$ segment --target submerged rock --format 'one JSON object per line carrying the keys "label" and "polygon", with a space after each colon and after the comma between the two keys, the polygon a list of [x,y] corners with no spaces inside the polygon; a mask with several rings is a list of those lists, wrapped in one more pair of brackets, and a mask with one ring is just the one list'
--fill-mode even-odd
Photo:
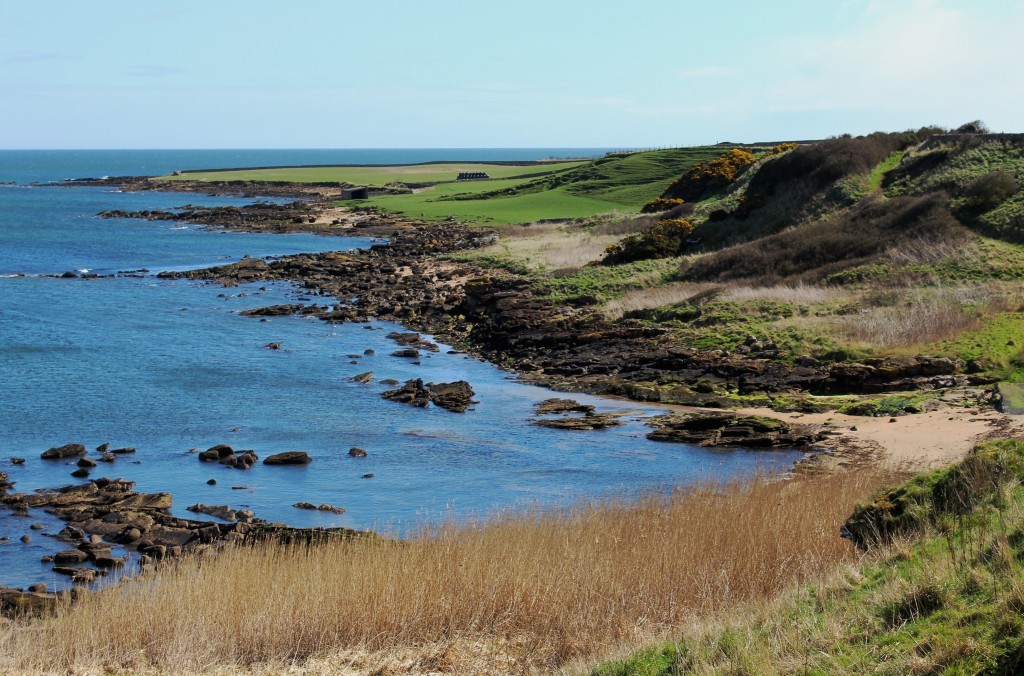
{"label": "submerged rock", "polygon": [[264,460],[264,464],[269,465],[283,465],[306,464],[312,462],[312,458],[305,452],[285,452],[269,456]]}
{"label": "submerged rock", "polygon": [[362,384],[366,384],[371,382],[374,372],[370,371],[371,372],[365,372],[349,378],[350,381]]}

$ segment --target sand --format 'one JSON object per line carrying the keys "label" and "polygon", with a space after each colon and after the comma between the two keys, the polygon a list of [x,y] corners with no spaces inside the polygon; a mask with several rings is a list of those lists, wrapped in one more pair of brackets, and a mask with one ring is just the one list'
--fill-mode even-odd
{"label": "sand", "polygon": [[737,412],[746,415],[764,415],[796,423],[819,426],[840,432],[823,445],[836,453],[832,464],[843,467],[874,463],[882,466],[917,471],[951,464],[963,458],[975,444],[988,438],[1024,437],[1024,418],[1005,415],[994,410],[952,408],[943,410],[891,418],[885,417],[877,418],[845,415],[833,412],[816,414],[781,413],[765,409],[742,409]]}

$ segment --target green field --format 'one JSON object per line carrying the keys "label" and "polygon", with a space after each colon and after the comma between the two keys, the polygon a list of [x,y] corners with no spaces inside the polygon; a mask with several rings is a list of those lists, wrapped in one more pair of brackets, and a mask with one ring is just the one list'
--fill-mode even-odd
{"label": "green field", "polygon": [[484,172],[493,178],[533,176],[571,169],[588,163],[584,161],[515,165],[468,163],[440,163],[387,166],[345,166],[287,167],[256,169],[185,172],[179,175],[160,177],[165,180],[214,181],[273,181],[307,183],[346,183],[379,187],[394,182],[417,184],[455,181],[459,172]]}
{"label": "green field", "polygon": [[[714,158],[722,152],[722,147],[709,146],[642,152],[583,161],[544,162],[525,166],[476,163],[433,163],[416,165],[378,166],[294,167],[235,170],[190,171],[174,176],[163,176],[160,180],[312,182],[344,183],[380,187],[392,183],[403,183],[417,188],[414,194],[379,195],[363,201],[346,203],[376,206],[389,212],[412,218],[439,220],[454,217],[462,222],[494,225],[531,222],[543,219],[570,219],[614,212],[635,213],[647,202],[660,196],[668,185],[696,163]],[[481,171],[491,176],[488,180],[455,182],[458,172]]]}
{"label": "green field", "polygon": [[528,179],[438,185],[411,195],[376,196],[364,202],[407,217],[435,220],[453,216],[463,222],[495,225],[536,221],[542,219],[569,219],[613,212],[637,212],[647,202],[660,196],[670,183],[695,164],[719,155],[723,150],[714,146],[644,152],[623,156],[601,158],[548,176]]}

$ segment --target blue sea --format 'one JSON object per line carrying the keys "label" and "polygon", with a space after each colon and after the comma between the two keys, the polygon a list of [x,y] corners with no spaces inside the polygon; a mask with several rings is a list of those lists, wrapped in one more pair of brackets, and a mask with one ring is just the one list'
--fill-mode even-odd
{"label": "blue sea", "polygon": [[[567,505],[586,497],[635,496],[701,480],[715,481],[790,468],[800,455],[795,452],[722,451],[648,441],[642,418],[660,410],[618,400],[576,396],[603,411],[631,409],[626,426],[603,431],[574,432],[530,426],[534,404],[554,393],[522,383],[486,362],[442,350],[424,357],[420,366],[388,355],[397,348],[385,335],[402,327],[388,323],[332,325],[308,318],[274,318],[264,322],[239,315],[239,310],[302,299],[301,291],[286,284],[258,284],[227,289],[210,283],[157,280],[157,271],[220,264],[242,258],[366,247],[371,240],[300,235],[226,233],[169,222],[95,218],[98,211],[169,208],[186,204],[218,205],[246,203],[245,199],[173,193],[124,193],[97,187],[48,187],[39,183],[79,177],[162,174],[179,169],[299,164],[406,163],[439,160],[511,160],[602,155],[605,149],[460,149],[456,150],[0,151],[0,188],[0,467],[21,491],[72,484],[73,464],[40,460],[42,450],[67,443],[137,447],[137,453],[96,469],[93,474],[136,480],[138,491],[173,493],[175,515],[195,517],[184,508],[197,502],[251,509],[261,518],[301,526],[342,526],[400,533],[430,520],[471,518],[527,505]],[[64,547],[43,533],[56,533],[64,524],[39,510],[20,518],[0,507],[0,583],[16,587],[44,581],[53,589],[68,585],[39,558]],[[418,378],[436,382],[468,380],[480,403],[464,414],[408,407],[381,399],[379,380]],[[303,467],[257,467],[240,471],[198,462],[192,450],[222,443],[266,455],[295,450],[308,452],[315,460]],[[104,272],[149,269],[140,277],[59,279],[49,276],[70,270]],[[345,507],[345,514],[304,511],[291,506],[299,500]],[[372,370],[376,382],[360,386],[348,378]],[[356,446],[368,450],[367,458],[349,458],[347,450]],[[281,342],[280,352],[263,348],[268,342]],[[9,457],[25,457],[24,465],[9,464]]]}

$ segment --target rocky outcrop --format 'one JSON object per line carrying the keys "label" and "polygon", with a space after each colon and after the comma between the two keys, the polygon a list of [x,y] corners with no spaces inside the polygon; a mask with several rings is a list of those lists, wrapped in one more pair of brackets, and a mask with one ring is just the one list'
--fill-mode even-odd
{"label": "rocky outcrop", "polygon": [[619,419],[624,413],[598,413],[589,412],[582,416],[571,416],[567,415],[558,418],[533,420],[532,425],[557,429],[585,431],[590,430],[599,430],[619,426],[623,424]]}
{"label": "rocky outcrop", "polygon": [[535,411],[538,415],[561,414],[575,412],[587,414],[591,414],[595,411],[595,407],[591,405],[584,405],[572,399],[555,398],[552,398],[541,401],[535,405]]}
{"label": "rocky outcrop", "polygon": [[60,459],[78,457],[86,455],[87,449],[81,444],[72,443],[57,447],[53,447],[43,452],[40,456],[44,459]]}
{"label": "rocky outcrop", "polygon": [[408,380],[402,387],[382,393],[381,397],[388,400],[412,406],[425,408],[430,404],[430,394],[424,385],[422,379]]}
{"label": "rocky outcrop", "polygon": [[471,404],[476,403],[472,399],[475,393],[468,382],[460,380],[450,383],[429,383],[427,387],[430,399],[435,405],[453,412],[465,412]]}
{"label": "rocky outcrop", "polygon": [[305,452],[285,452],[269,456],[264,460],[264,464],[269,465],[292,465],[307,464],[312,462],[312,458]]}
{"label": "rocky outcrop", "polygon": [[382,398],[412,406],[421,407],[427,407],[431,402],[440,407],[453,412],[465,412],[470,404],[476,403],[471,399],[475,393],[467,381],[458,381],[450,383],[432,383],[425,385],[421,379],[408,380],[402,387],[384,392]]}
{"label": "rocky outcrop", "polygon": [[767,417],[755,416],[742,416],[726,413],[675,413],[652,418],[648,424],[656,430],[646,435],[651,440],[683,443],[701,446],[726,446],[756,448],[782,447],[787,448],[803,448],[823,439],[822,435],[810,428]]}

